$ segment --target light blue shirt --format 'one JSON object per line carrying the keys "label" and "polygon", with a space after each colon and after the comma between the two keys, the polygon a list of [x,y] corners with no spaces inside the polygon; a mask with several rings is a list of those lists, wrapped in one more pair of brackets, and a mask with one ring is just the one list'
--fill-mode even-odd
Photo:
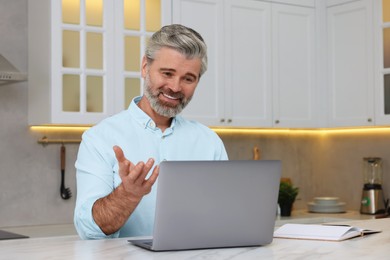
{"label": "light blue shirt", "polygon": [[128,109],[108,118],[86,131],[83,135],[75,165],[77,170],[77,197],[74,218],[74,223],[79,236],[83,239],[94,239],[151,235],[153,229],[157,181],[148,195],[144,196],[136,209],[122,228],[117,232],[109,236],[105,235],[94,221],[92,214],[92,207],[96,200],[110,194],[121,182],[118,172],[118,164],[112,147],[116,145],[121,147],[126,158],[135,163],[146,160],[154,157],[156,164],[164,160],[228,160],[227,153],[221,140],[212,130],[197,122],[186,120],[180,116],[173,118],[171,126],[162,133],[150,117],[140,109],[137,105],[141,97],[137,97],[131,103]]}

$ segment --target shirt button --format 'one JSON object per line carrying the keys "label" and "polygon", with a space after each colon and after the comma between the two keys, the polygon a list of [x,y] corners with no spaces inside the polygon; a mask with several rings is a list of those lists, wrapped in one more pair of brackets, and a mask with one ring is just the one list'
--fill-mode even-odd
{"label": "shirt button", "polygon": [[152,120],[149,124],[149,125],[151,128],[155,128],[156,126],[156,125]]}

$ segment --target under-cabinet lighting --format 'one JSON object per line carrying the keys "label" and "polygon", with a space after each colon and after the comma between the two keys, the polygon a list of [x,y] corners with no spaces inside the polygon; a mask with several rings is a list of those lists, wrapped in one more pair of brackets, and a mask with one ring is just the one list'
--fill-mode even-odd
{"label": "under-cabinet lighting", "polygon": [[92,126],[68,125],[70,126],[58,125],[44,125],[40,126],[30,126],[30,128],[32,131],[41,132],[53,132],[72,133],[76,133],[83,132],[89,129]]}
{"label": "under-cabinet lighting", "polygon": [[375,127],[365,128],[332,128],[326,129],[322,128],[314,129],[276,129],[270,128],[266,129],[246,128],[212,128],[216,133],[221,134],[264,134],[275,135],[282,134],[295,135],[310,134],[317,135],[340,134],[370,134],[374,133],[383,134],[390,134],[390,127]]}
{"label": "under-cabinet lighting", "polygon": [[320,130],[290,129],[274,129],[270,128],[270,129],[243,128],[210,128],[213,130],[218,134],[224,134],[245,135],[256,135],[261,134],[270,135],[268,134],[275,135],[279,135],[300,134],[318,134]]}
{"label": "under-cabinet lighting", "polygon": [[[299,129],[277,128],[226,128],[212,127],[210,128],[218,134],[240,134],[244,135],[251,134],[283,135],[296,135],[309,134],[316,135],[339,134],[370,134],[374,133],[381,134],[390,134],[390,127],[372,127],[350,128],[332,128],[324,129],[326,128],[310,129]],[[92,126],[86,125],[42,125],[38,126],[31,126],[30,129],[37,132],[48,132],[77,133],[81,133],[90,128]]]}

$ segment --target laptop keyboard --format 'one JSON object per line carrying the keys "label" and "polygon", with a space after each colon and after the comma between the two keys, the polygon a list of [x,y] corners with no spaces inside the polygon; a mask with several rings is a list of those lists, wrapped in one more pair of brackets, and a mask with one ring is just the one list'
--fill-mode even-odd
{"label": "laptop keyboard", "polygon": [[144,241],[143,244],[150,246],[152,246],[153,242],[154,241]]}

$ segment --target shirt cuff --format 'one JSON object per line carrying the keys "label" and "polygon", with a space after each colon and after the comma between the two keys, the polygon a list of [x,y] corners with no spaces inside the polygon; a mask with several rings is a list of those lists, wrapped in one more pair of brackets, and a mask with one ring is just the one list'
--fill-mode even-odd
{"label": "shirt cuff", "polygon": [[112,234],[108,235],[105,234],[95,222],[92,213],[92,209],[94,202],[95,204],[96,199],[92,198],[92,199],[86,201],[75,210],[74,220],[74,224],[77,231],[81,239],[101,239],[114,238],[118,238],[120,231],[118,231]]}

